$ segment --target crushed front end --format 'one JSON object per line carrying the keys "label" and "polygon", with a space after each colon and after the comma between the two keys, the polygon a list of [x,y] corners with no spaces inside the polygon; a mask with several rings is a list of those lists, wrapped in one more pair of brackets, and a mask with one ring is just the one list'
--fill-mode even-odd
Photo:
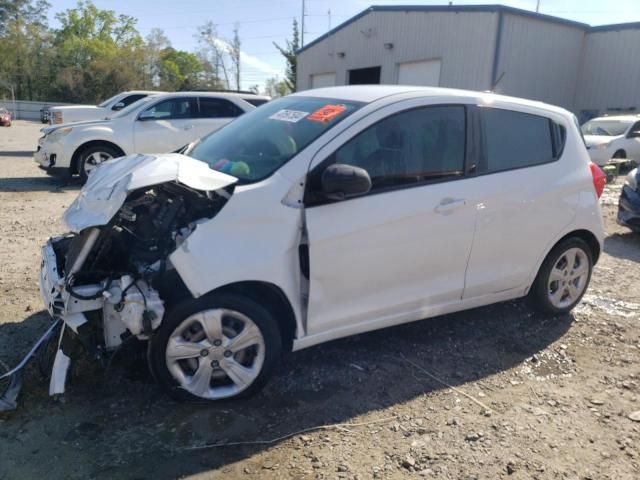
{"label": "crushed front end", "polygon": [[75,335],[88,350],[92,358],[104,358],[130,338],[147,340],[161,324],[168,305],[190,295],[167,257],[201,224],[213,218],[232,195],[235,178],[211,170],[201,162],[182,156],[168,155],[161,158],[134,156],[135,163],[128,157],[116,160],[112,165],[104,164],[92,175],[76,200],[65,213],[64,220],[72,233],[50,239],[42,250],[40,289],[45,306],[54,319],[61,319],[63,325],[50,384],[50,395],[64,393],[66,373],[71,361],[62,340],[65,335]]}

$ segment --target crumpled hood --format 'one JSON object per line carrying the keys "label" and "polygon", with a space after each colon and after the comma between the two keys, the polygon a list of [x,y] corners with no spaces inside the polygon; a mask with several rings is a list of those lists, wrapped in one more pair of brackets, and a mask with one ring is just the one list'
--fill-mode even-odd
{"label": "crumpled hood", "polygon": [[590,147],[601,144],[608,143],[617,139],[622,138],[622,136],[588,135],[583,135],[584,139],[587,146]]}
{"label": "crumpled hood", "polygon": [[63,221],[72,232],[79,232],[85,228],[107,224],[122,206],[130,192],[141,188],[168,182],[176,181],[196,190],[205,191],[215,191],[237,182],[237,178],[211,169],[206,163],[180,154],[143,155],[135,154],[111,160],[103,163],[91,173],[87,182],[76,199],[63,214]]}

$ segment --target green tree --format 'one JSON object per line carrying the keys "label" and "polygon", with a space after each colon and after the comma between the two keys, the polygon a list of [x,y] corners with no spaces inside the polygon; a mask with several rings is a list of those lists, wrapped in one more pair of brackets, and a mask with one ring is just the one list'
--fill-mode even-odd
{"label": "green tree", "polygon": [[292,40],[286,40],[286,46],[282,47],[273,41],[274,45],[284,57],[287,63],[285,81],[290,91],[295,93],[297,82],[297,52],[300,47],[299,30],[297,20],[293,19],[293,23]]}
{"label": "green tree", "polygon": [[281,97],[288,95],[291,91],[286,80],[282,80],[277,77],[273,77],[266,80],[265,83],[264,94],[273,98]]}
{"label": "green tree", "polygon": [[160,84],[160,88],[166,90],[190,90],[198,88],[199,78],[203,71],[203,66],[196,55],[188,52],[176,50],[169,47],[160,52],[159,74]]}
{"label": "green tree", "polygon": [[157,88],[160,84],[161,62],[161,52],[165,49],[171,47],[171,42],[162,30],[158,28],[153,28],[146,38],[145,53],[145,65],[144,88]]}
{"label": "green tree", "polygon": [[33,99],[40,88],[46,87],[47,83],[42,77],[48,73],[47,68],[49,52],[50,37],[46,23],[46,13],[50,5],[45,0],[0,0],[0,76],[14,85],[16,97],[24,99]]}
{"label": "green tree", "polygon": [[116,15],[115,11],[98,9],[91,1],[79,1],[76,7],[55,15],[62,27],[55,32],[54,46],[56,51],[56,86],[61,97],[71,101],[99,101],[120,91],[135,88],[143,83],[145,65],[144,60],[144,43],[135,26],[137,19],[126,15]]}

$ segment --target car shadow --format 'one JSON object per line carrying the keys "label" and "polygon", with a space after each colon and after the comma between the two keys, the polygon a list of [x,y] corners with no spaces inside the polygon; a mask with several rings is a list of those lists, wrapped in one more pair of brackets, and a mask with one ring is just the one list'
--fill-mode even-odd
{"label": "car shadow", "polygon": [[610,255],[617,258],[630,260],[636,262],[640,262],[640,234],[630,231],[622,233],[615,233],[606,237],[604,243],[604,251]]}
{"label": "car shadow", "polygon": [[[542,318],[531,312],[523,302],[509,302],[377,331],[331,342],[288,355],[277,368],[269,384],[258,394],[250,398],[211,405],[174,403],[154,384],[143,362],[144,354],[118,354],[106,374],[80,360],[73,369],[64,403],[55,402],[47,396],[47,385],[30,367],[17,411],[5,415],[0,447],[16,465],[29,464],[32,473],[56,477],[56,469],[66,464],[69,472],[92,478],[179,478],[231,465],[279,443],[192,450],[188,448],[207,444],[277,439],[292,433],[329,424],[349,422],[358,416],[379,411],[448,388],[421,372],[421,367],[448,384],[461,387],[518,365],[563,336],[571,326],[573,316]],[[27,345],[12,339],[28,336],[33,342],[32,330],[44,331],[46,314],[38,313],[18,323],[0,325],[0,347],[19,344],[24,352]],[[80,453],[91,461],[82,466],[73,460]],[[17,346],[10,361],[18,361]],[[50,466],[49,458],[56,458],[55,467]],[[481,409],[471,402],[469,408]],[[11,461],[4,468],[12,470]]]}
{"label": "car shadow", "polygon": [[54,193],[59,193],[70,190],[78,190],[82,186],[79,178],[69,177],[60,177],[49,176],[45,177],[16,177],[0,178],[0,192],[27,192],[48,191]]}
{"label": "car shadow", "polygon": [[34,153],[33,151],[0,151],[0,157],[4,156],[9,157],[15,157],[28,158],[33,157]]}

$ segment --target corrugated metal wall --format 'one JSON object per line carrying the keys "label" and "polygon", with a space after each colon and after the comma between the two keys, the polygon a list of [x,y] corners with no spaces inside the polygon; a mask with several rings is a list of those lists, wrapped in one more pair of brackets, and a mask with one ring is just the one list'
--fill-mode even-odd
{"label": "corrugated metal wall", "polygon": [[[486,90],[490,87],[498,12],[456,13],[452,12],[373,12],[364,16],[327,38],[301,52],[298,57],[298,91],[311,88],[311,74],[336,72],[336,84],[341,85],[347,84],[348,70],[367,67],[381,66],[381,83],[397,84],[397,64],[401,62],[442,58],[440,86],[480,90]],[[385,49],[384,43],[393,43],[393,49]],[[337,52],[344,52],[344,57],[340,59]]]}
{"label": "corrugated metal wall", "polygon": [[576,94],[575,109],[578,113],[584,110],[596,110],[601,113],[621,108],[626,109],[634,107],[640,111],[640,29],[628,29],[616,31],[589,32],[586,36]]}
{"label": "corrugated metal wall", "polygon": [[[298,59],[298,90],[311,88],[311,74],[336,72],[336,85],[348,84],[348,69],[381,66],[381,83],[397,84],[398,64],[402,62],[435,59],[441,59],[440,86],[478,90],[488,90],[499,77],[496,92],[555,104],[573,111],[583,120],[594,115],[634,108],[640,111],[640,28],[631,25],[619,30],[597,27],[591,30],[585,25],[504,11],[506,7],[496,7],[495,11],[444,12],[440,11],[370,11],[330,36],[300,52]],[[384,49],[384,43],[393,43],[393,49]]]}
{"label": "corrugated metal wall", "polygon": [[541,101],[561,106],[570,110],[574,108],[575,87],[579,72],[579,64],[585,32],[581,28],[505,13],[503,20],[499,58],[496,71],[496,76],[504,75],[496,87],[495,92]]}

